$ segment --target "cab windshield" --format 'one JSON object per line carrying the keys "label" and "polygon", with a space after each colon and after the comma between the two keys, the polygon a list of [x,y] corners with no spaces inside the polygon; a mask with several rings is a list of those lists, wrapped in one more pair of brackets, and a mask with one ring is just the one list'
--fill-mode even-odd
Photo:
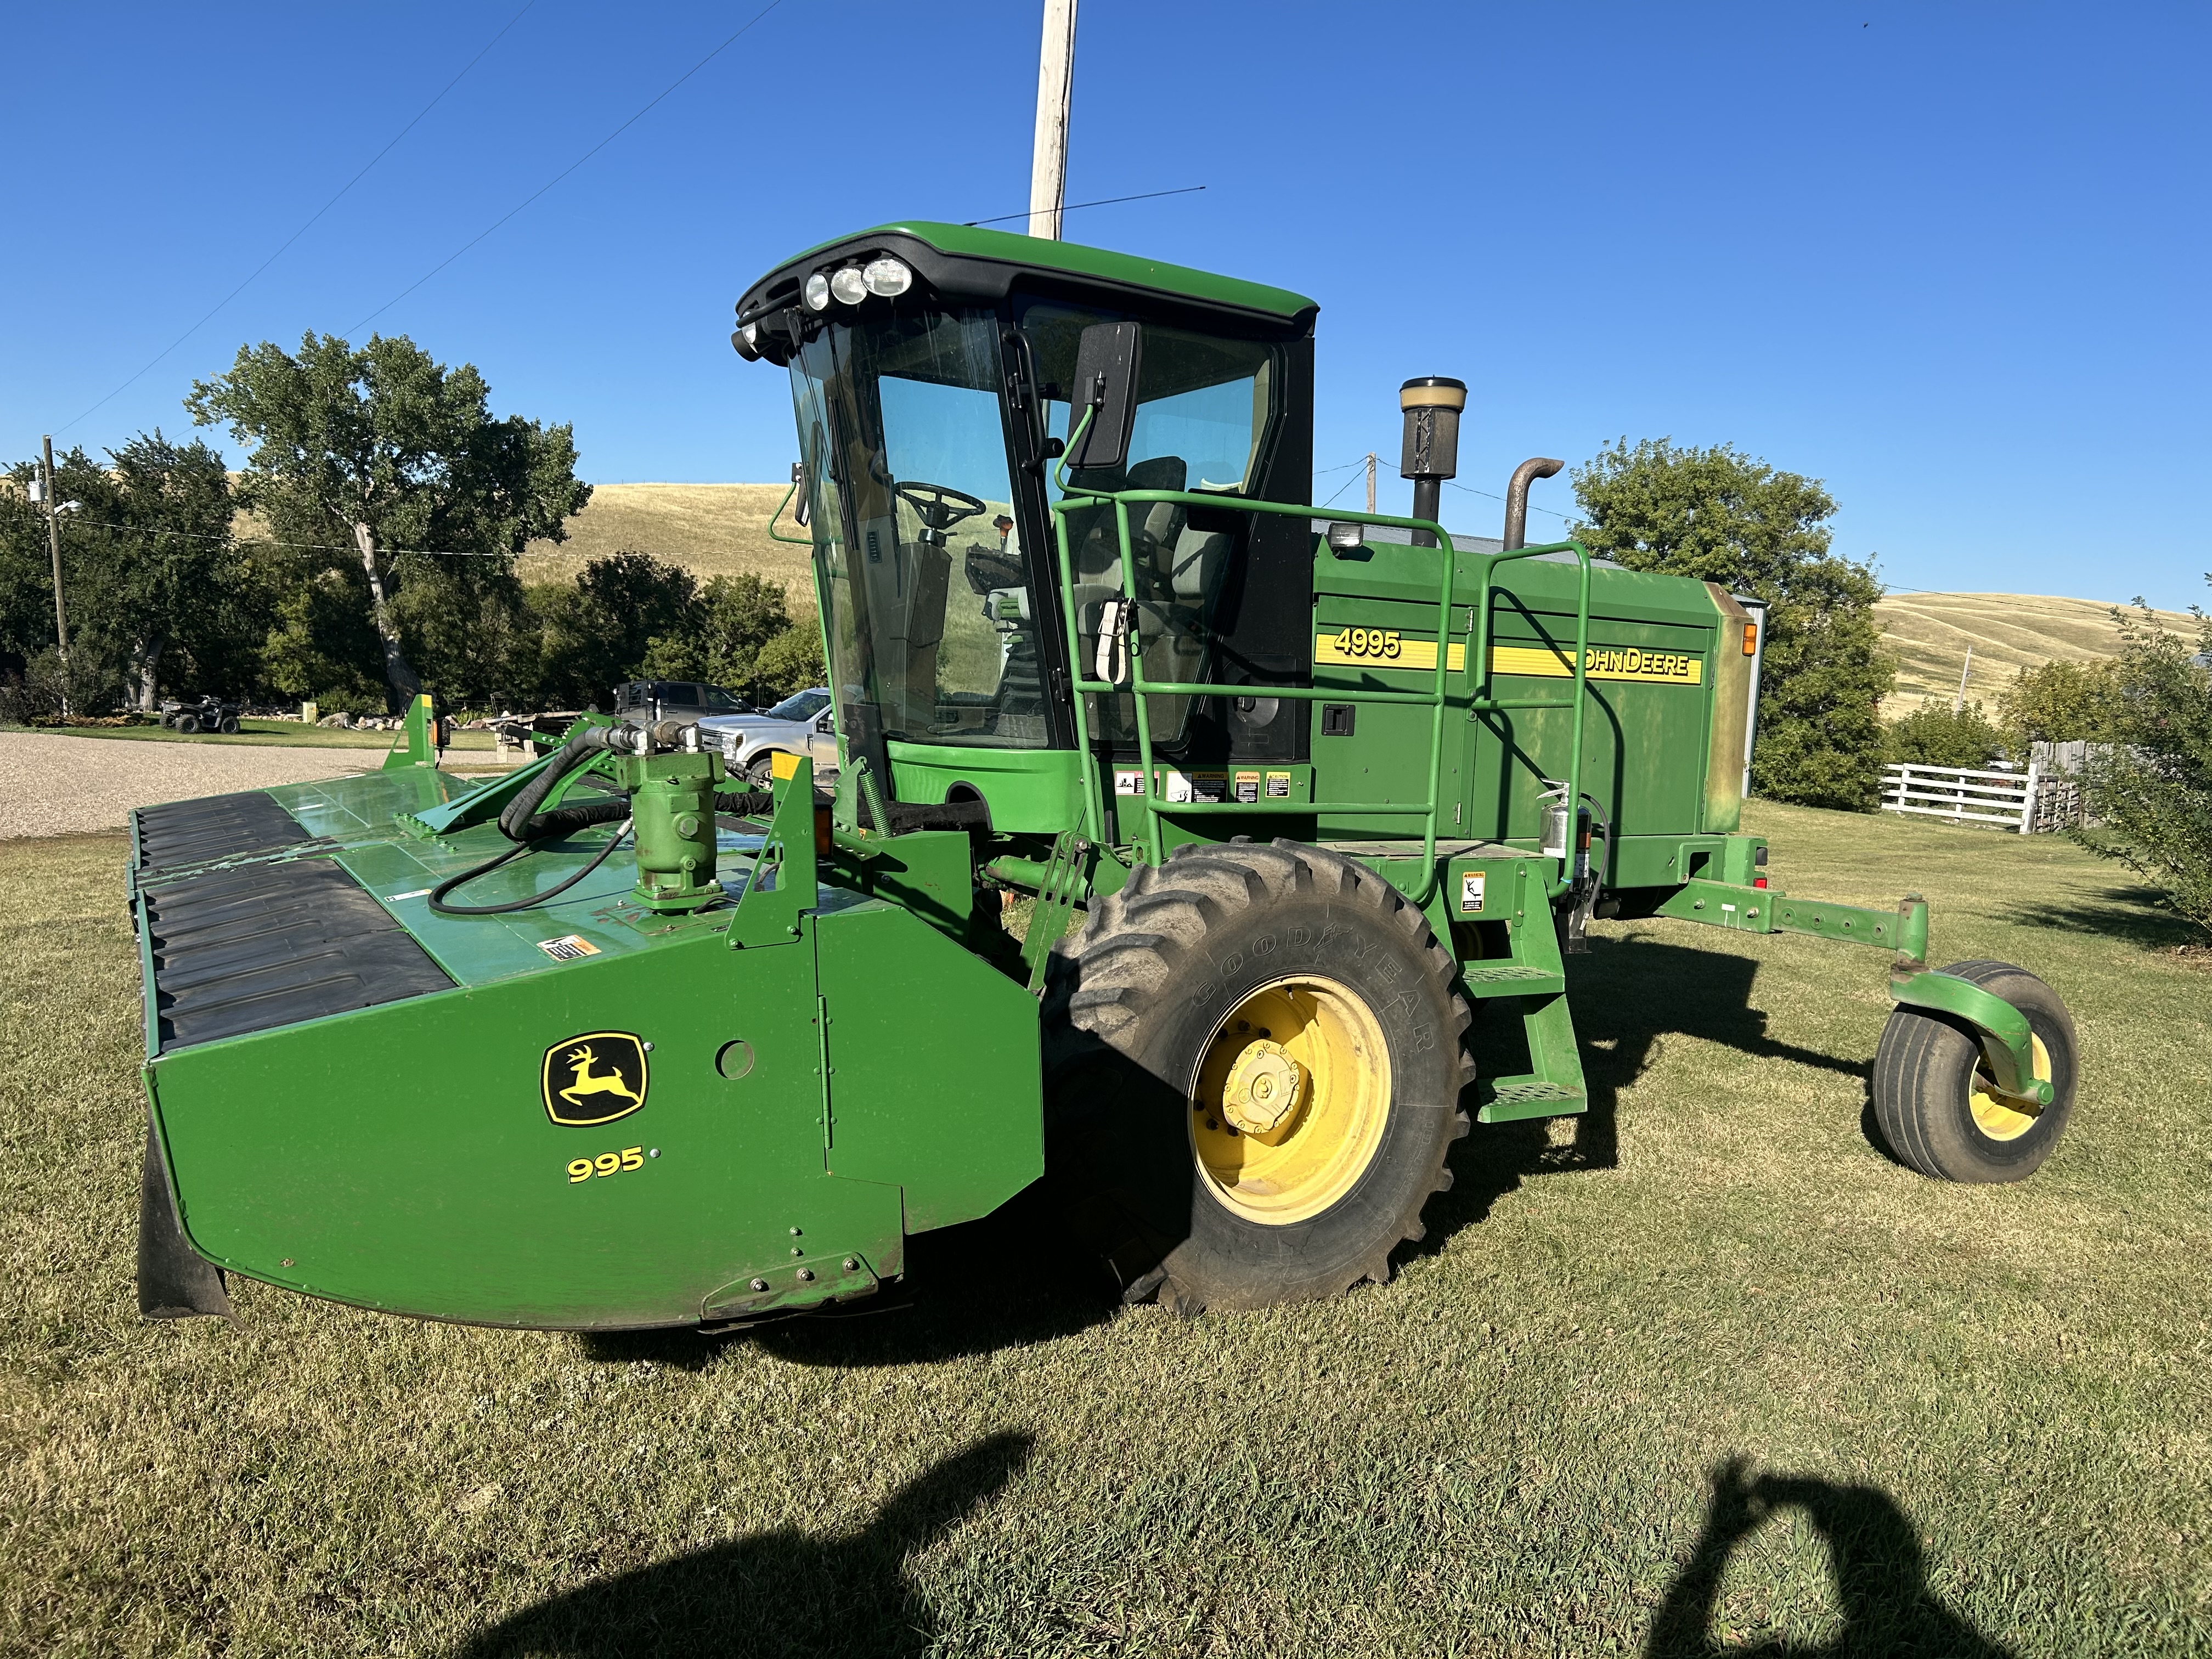
{"label": "cab windshield", "polygon": [[829,321],[793,359],[792,373],[835,684],[846,718],[893,740],[978,746],[1040,748],[1048,742],[1030,598],[1030,556],[1017,526],[1000,400],[1000,321],[989,311],[963,310],[875,318],[860,325]]}

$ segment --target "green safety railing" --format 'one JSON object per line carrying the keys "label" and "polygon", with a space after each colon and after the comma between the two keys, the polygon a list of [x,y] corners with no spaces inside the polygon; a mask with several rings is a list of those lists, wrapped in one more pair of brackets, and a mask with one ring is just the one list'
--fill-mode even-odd
{"label": "green safety railing", "polygon": [[[1161,799],[1148,713],[1149,696],[1265,694],[1290,700],[1426,707],[1431,710],[1428,796],[1424,802],[1314,801],[1295,805],[1301,816],[1421,817],[1424,881],[1414,902],[1425,904],[1437,881],[1436,849],[1443,785],[1444,716],[1449,700],[1450,617],[1459,559],[1479,562],[1482,580],[1464,672],[1471,714],[1572,706],[1573,714],[1567,785],[1571,815],[1579,794],[1589,650],[1590,555],[1577,541],[1486,554],[1465,554],[1437,521],[1364,513],[1323,514],[1310,505],[1249,501],[1219,495],[1166,490],[1097,491],[1068,483],[1064,461],[1056,471],[1062,498],[1054,502],[1063,615],[1071,657],[1080,657],[1080,642],[1067,515],[1082,501],[1108,501],[1113,507],[1125,599],[1130,675],[1127,684],[1084,676],[1079,661],[1073,682],[1089,835],[1097,842],[1107,840],[1104,810],[1085,696],[1133,696],[1146,811],[1147,849],[1154,864],[1165,862],[1164,816],[1282,813],[1282,804],[1269,801],[1168,802]],[[1436,664],[1431,688],[1424,692],[1151,680],[1146,678],[1128,507],[1153,502],[1399,528],[1430,534],[1439,551]],[[1496,566],[1514,560],[1571,550],[1580,564],[1573,690],[1569,699],[1495,697],[1491,690],[1491,618]]]}

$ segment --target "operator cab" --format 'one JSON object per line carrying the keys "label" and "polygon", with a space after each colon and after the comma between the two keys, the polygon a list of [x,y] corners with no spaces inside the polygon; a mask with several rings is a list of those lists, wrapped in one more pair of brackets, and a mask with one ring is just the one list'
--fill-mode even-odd
{"label": "operator cab", "polygon": [[[1311,669],[1312,537],[1304,520],[1240,511],[1240,501],[1306,501],[1310,486],[1313,302],[1291,293],[1085,247],[955,225],[911,224],[875,230],[813,250],[764,278],[739,303],[737,349],[790,368],[800,444],[801,519],[811,533],[844,747],[909,800],[989,798],[1000,828],[1021,829],[1024,798],[1036,798],[1041,827],[1064,816],[1066,793],[1048,804],[1034,783],[1072,765],[1077,738],[1067,685],[1096,665],[1101,623],[1125,592],[1113,505],[1087,504],[1065,514],[1077,635],[1071,654],[1060,600],[1055,477],[1080,337],[1095,324],[1141,323],[1143,345],[1127,453],[1115,466],[1069,470],[1076,489],[1177,490],[1218,498],[1219,507],[1142,502],[1130,507],[1135,629],[1151,678],[1253,688],[1247,695],[1152,697],[1148,714],[1156,758],[1181,768],[1305,759],[1306,710],[1267,688],[1306,682]],[[1133,699],[1094,698],[1089,719],[1100,765],[1136,762]]]}

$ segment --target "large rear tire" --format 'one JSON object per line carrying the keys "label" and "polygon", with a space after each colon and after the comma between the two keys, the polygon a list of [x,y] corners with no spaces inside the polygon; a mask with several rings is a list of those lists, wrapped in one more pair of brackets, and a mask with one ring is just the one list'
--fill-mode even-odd
{"label": "large rear tire", "polygon": [[1462,1042],[1471,1015],[1454,985],[1454,965],[1419,911],[1378,875],[1350,860],[1297,843],[1182,848],[1164,867],[1140,867],[1121,893],[1094,902],[1085,926],[1055,948],[1046,1003],[1048,1173],[1078,1232],[1114,1269],[1128,1302],[1158,1298],[1180,1310],[1244,1309],[1334,1297],[1364,1279],[1387,1282],[1392,1249],[1424,1233],[1419,1215],[1430,1195],[1451,1185],[1444,1154],[1469,1127],[1459,1098],[1474,1073]]}
{"label": "large rear tire", "polygon": [[1941,971],[1978,986],[2018,1008],[2030,1021],[2037,1078],[2053,1084],[2053,1103],[2033,1115],[1997,1096],[1972,1027],[1929,1011],[1901,1006],[1893,1012],[1878,1048],[1871,1077],[1875,1119],[1891,1151],[1907,1166],[1934,1178],[1961,1182],[1992,1183],[2023,1181],[2047,1159],[2071,1115],[2078,1079],[2075,1036],[2070,1016],[2057,993],[2040,979],[2017,966],[1992,959],[1956,963]]}

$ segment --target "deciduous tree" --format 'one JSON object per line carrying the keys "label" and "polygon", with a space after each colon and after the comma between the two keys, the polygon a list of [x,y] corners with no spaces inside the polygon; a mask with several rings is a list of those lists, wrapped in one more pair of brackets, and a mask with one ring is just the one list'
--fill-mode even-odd
{"label": "deciduous tree", "polygon": [[198,423],[224,423],[250,455],[238,497],[272,526],[278,539],[320,547],[325,568],[352,556],[381,652],[381,672],[398,696],[410,696],[422,686],[409,650],[422,655],[457,702],[488,696],[500,671],[485,650],[520,606],[513,561],[531,539],[563,540],[565,520],[581,509],[591,492],[575,476],[572,428],[489,413],[488,386],[472,364],[448,369],[405,337],[373,336],[364,347],[309,332],[295,356],[269,343],[241,348],[229,373],[196,385],[185,404]]}

